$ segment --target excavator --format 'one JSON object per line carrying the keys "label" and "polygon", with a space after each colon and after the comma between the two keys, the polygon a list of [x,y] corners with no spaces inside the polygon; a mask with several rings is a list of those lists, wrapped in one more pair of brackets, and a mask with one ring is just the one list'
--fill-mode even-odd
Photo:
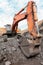
{"label": "excavator", "polygon": [[[15,15],[13,19],[13,23],[11,29],[12,34],[16,33],[15,34],[17,35],[17,38],[16,39],[19,44],[19,47],[25,56],[28,57],[36,55],[40,53],[41,49],[40,45],[41,43],[41,35],[39,33],[37,22],[38,22],[37,11],[37,7],[35,2],[33,1],[29,1],[31,2],[27,2],[29,3],[16,14]],[[28,31],[28,38],[25,37],[25,35],[18,34],[18,23],[23,20],[26,19],[27,19]],[[25,10],[26,7],[26,12],[22,12]]]}

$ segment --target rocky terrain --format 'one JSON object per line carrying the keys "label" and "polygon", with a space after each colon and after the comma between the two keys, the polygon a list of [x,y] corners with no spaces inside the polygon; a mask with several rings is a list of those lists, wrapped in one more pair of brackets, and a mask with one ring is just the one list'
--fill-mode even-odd
{"label": "rocky terrain", "polygon": [[[16,41],[16,37],[11,37],[13,38],[8,38],[8,40],[9,41],[5,42],[2,40],[0,40],[0,65],[42,65],[39,63],[43,61],[43,39],[42,37],[41,47],[42,49],[41,54],[38,55],[34,57],[28,58],[25,57],[18,46],[18,42]],[[40,55],[41,55],[41,56],[40,57]]]}
{"label": "rocky terrain", "polygon": [[[18,46],[19,45],[17,41],[19,41],[15,38],[17,37],[15,36],[11,38],[8,38],[7,42],[4,42],[3,39],[2,40],[0,36],[0,65],[43,65],[43,38],[42,36],[41,45],[41,50],[40,54],[37,55],[33,57],[27,58],[24,56],[22,52]],[[40,32],[43,34],[43,31]]]}

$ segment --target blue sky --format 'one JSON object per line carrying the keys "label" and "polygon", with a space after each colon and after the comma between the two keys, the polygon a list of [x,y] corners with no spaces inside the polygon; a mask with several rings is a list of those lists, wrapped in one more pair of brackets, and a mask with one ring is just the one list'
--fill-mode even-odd
{"label": "blue sky", "polygon": [[[30,0],[0,0],[0,27],[4,27],[5,24],[12,24],[13,23],[13,18],[15,14],[21,10],[21,8],[25,7],[26,4],[27,4]],[[38,14],[38,20],[40,20],[43,19],[43,0],[32,0],[36,2],[37,5],[37,14]],[[27,23],[25,23],[26,22],[26,20],[24,20],[23,21],[19,23],[19,28],[23,29],[22,28],[25,28],[26,27],[27,28],[27,26],[26,25]],[[20,24],[22,24],[20,25]],[[21,27],[23,27],[21,28]],[[25,24],[25,25],[24,25]]]}

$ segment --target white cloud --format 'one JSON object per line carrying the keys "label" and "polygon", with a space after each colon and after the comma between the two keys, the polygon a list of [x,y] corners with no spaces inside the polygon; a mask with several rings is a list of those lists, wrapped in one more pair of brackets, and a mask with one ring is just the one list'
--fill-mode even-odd
{"label": "white cloud", "polygon": [[5,24],[12,24],[13,19],[12,18],[12,17],[7,16],[9,15],[3,14],[0,16],[0,26],[3,27],[4,27]]}
{"label": "white cloud", "polygon": [[38,15],[38,19],[41,20],[43,19],[43,9],[39,9]]}
{"label": "white cloud", "polygon": [[27,29],[28,28],[27,24],[27,20],[26,19],[24,20],[19,22],[19,24],[18,28],[22,30]]}
{"label": "white cloud", "polygon": [[[12,24],[13,20],[14,13],[13,15],[13,13],[14,11],[12,7],[10,7],[9,2],[8,4],[7,0],[3,0],[5,1],[1,0],[0,4],[0,8],[2,8],[4,12],[4,14],[2,11],[3,14],[1,14],[0,19],[0,27],[2,27],[6,24]],[[0,13],[1,13],[1,12],[0,12]]]}

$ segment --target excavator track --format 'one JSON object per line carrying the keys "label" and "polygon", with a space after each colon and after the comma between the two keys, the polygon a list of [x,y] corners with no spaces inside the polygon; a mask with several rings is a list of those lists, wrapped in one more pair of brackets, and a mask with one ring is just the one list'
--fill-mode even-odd
{"label": "excavator track", "polygon": [[[25,38],[27,37],[21,36],[19,39],[19,47],[24,55],[24,56],[29,57],[34,56],[40,53],[41,50],[40,43],[37,42],[37,44],[34,42],[33,41],[34,40],[31,40],[30,41]],[[31,41],[32,41],[32,44],[31,42]],[[34,43],[35,43],[35,44],[34,45]]]}

